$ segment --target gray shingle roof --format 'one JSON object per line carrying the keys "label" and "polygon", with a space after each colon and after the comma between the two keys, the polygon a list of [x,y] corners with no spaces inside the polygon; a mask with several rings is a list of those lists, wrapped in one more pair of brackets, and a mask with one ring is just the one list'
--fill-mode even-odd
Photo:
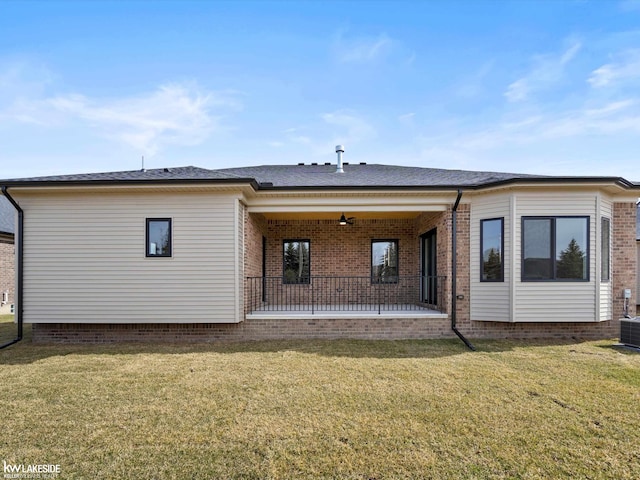
{"label": "gray shingle roof", "polygon": [[4,196],[0,194],[0,233],[7,234],[15,234],[15,218],[16,212],[13,206]]}
{"label": "gray shingle roof", "polygon": [[626,188],[640,189],[640,186],[618,177],[560,177],[494,172],[469,171],[373,164],[345,164],[343,174],[336,173],[336,164],[306,165],[267,165],[210,170],[191,166],[185,167],[102,173],[96,173],[0,180],[0,185],[67,185],[78,184],[89,185],[93,184],[187,182],[206,183],[231,182],[251,183],[258,188],[308,189],[391,188],[431,188],[435,189],[478,188],[505,182],[519,181],[560,182],[577,182],[603,181],[619,183]]}
{"label": "gray shingle roof", "polygon": [[514,179],[537,178],[546,178],[542,176],[519,174],[454,170],[374,164],[345,164],[343,174],[336,173],[336,164],[330,165],[269,165],[223,169],[216,171],[243,177],[255,178],[259,183],[272,183],[275,188],[316,187],[455,187],[473,186]]}
{"label": "gray shingle roof", "polygon": [[192,166],[180,167],[114,172],[77,174],[13,179],[1,181],[7,183],[22,182],[103,182],[101,181],[114,182],[168,180],[229,180],[239,178],[230,173],[225,173],[221,171],[205,169]]}

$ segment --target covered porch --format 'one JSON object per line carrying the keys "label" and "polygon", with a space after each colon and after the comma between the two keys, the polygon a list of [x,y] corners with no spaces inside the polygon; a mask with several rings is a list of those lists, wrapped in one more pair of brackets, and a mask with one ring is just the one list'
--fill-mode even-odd
{"label": "covered porch", "polygon": [[379,193],[375,196],[351,195],[298,199],[299,204],[291,205],[292,199],[275,195],[247,207],[245,214],[245,248],[244,311],[246,319],[381,318],[448,318],[450,299],[450,283],[451,247],[450,239],[451,207],[456,197],[400,194],[396,192],[385,197]]}

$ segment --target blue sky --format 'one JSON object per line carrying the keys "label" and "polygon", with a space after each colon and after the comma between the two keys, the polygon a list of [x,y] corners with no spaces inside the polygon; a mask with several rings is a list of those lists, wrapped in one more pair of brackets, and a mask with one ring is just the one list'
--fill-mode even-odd
{"label": "blue sky", "polygon": [[267,2],[182,2],[33,2],[0,1],[0,178],[70,173],[139,169],[144,154],[146,168],[189,165],[213,168],[248,165],[335,161],[334,145],[345,144],[345,161],[561,175],[612,175],[640,181],[640,1],[523,1]]}

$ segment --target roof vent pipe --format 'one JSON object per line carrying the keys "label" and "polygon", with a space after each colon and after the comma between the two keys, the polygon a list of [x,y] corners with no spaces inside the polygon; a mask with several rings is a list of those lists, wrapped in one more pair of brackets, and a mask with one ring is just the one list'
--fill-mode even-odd
{"label": "roof vent pipe", "polygon": [[344,146],[342,145],[338,145],[334,148],[336,149],[337,157],[337,169],[335,173],[344,173],[342,155],[344,152]]}

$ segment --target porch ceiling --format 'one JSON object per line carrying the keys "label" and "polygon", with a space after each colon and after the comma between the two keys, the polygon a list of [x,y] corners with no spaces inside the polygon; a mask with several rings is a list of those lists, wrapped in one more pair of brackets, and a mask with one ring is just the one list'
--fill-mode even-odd
{"label": "porch ceiling", "polygon": [[[331,212],[262,212],[263,216],[268,220],[338,220],[342,212]],[[422,212],[414,211],[400,211],[378,212],[367,211],[363,212],[357,212],[345,209],[344,214],[348,217],[352,216],[359,220],[374,219],[414,219]]]}
{"label": "porch ceiling", "polygon": [[424,212],[444,212],[456,201],[447,195],[417,195],[411,192],[396,192],[392,194],[363,193],[358,195],[337,194],[333,195],[324,194],[320,195],[265,195],[245,200],[249,213],[263,213],[268,219],[333,219],[342,214],[371,219],[390,218],[394,219],[403,218],[414,218]]}

